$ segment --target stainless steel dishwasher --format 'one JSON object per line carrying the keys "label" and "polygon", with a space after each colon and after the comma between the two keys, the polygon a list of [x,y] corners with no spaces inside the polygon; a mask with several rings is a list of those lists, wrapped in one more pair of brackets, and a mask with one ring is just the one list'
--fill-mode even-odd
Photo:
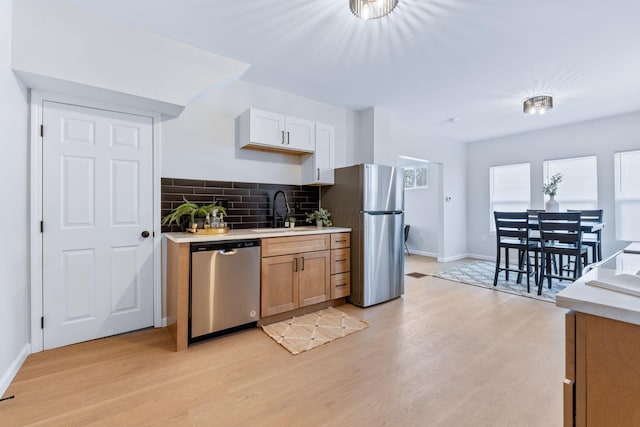
{"label": "stainless steel dishwasher", "polygon": [[246,327],[255,326],[260,313],[260,239],[215,242],[191,243],[190,303],[189,340],[194,342]]}

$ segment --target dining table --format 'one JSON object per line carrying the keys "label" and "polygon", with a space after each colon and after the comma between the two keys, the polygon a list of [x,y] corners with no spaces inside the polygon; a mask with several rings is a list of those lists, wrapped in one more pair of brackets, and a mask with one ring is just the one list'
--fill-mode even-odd
{"label": "dining table", "polygon": [[[580,220],[580,228],[583,233],[593,233],[603,229],[607,223],[598,221],[584,220]],[[539,230],[539,223],[537,219],[529,219],[529,228],[532,230]]]}

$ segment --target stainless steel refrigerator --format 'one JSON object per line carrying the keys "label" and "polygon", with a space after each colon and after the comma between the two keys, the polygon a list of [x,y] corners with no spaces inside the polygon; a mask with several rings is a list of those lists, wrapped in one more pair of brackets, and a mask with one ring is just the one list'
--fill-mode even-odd
{"label": "stainless steel refrigerator", "polygon": [[321,206],[331,211],[334,226],[352,227],[351,242],[351,293],[348,299],[352,304],[362,307],[367,307],[399,297],[404,293],[404,254],[403,250],[404,204],[403,169],[373,164],[362,164],[335,169],[335,184],[321,189]]}

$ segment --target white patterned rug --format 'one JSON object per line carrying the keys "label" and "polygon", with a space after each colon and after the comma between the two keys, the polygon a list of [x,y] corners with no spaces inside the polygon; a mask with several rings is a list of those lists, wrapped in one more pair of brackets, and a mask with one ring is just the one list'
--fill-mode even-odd
{"label": "white patterned rug", "polygon": [[537,286],[534,282],[534,277],[531,278],[531,292],[527,294],[526,277],[523,277],[521,284],[516,283],[517,277],[517,273],[510,272],[509,281],[504,280],[505,273],[501,272],[498,277],[498,282],[496,287],[493,286],[495,267],[495,263],[487,261],[478,261],[474,262],[466,263],[451,269],[434,273],[432,276],[458,282],[518,295],[550,302],[555,302],[555,295],[572,282],[553,280],[551,289],[548,288],[546,279],[543,286],[541,297],[537,295]]}
{"label": "white patterned rug", "polygon": [[332,307],[323,310],[271,324],[262,326],[264,332],[294,355],[317,347],[340,338],[367,328],[369,324]]}

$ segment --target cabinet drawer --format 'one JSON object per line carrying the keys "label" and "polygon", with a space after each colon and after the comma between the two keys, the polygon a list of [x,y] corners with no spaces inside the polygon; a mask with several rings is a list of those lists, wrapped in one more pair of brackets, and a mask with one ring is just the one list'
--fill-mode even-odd
{"label": "cabinet drawer", "polygon": [[350,248],[346,248],[342,249],[336,249],[331,251],[331,274],[343,273],[349,271],[350,271]]}
{"label": "cabinet drawer", "polygon": [[309,235],[286,237],[270,238],[262,239],[262,257],[266,257],[300,253],[327,250],[330,248],[330,241],[329,234],[313,235]]}
{"label": "cabinet drawer", "polygon": [[336,233],[331,235],[331,249],[337,249],[350,247],[350,233]]}
{"label": "cabinet drawer", "polygon": [[331,276],[331,299],[335,299],[344,297],[350,295],[350,273],[339,273]]}

